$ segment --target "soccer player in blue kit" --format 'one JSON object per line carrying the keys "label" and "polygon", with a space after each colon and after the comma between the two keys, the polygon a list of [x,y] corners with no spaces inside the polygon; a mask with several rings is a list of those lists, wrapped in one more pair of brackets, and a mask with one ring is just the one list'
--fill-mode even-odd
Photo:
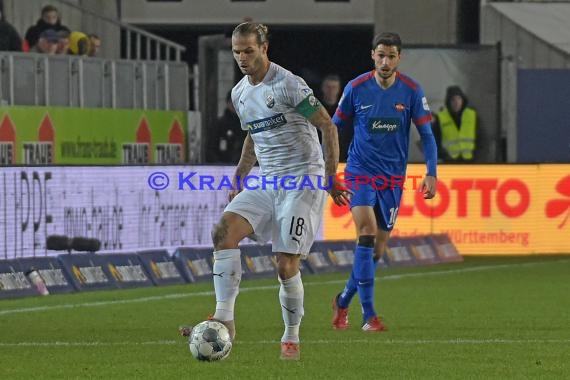
{"label": "soccer player in blue kit", "polygon": [[[371,54],[375,69],[357,77],[346,85],[333,120],[338,128],[353,127],[354,135],[349,151],[345,174],[347,186],[351,187],[353,194],[350,204],[352,216],[356,226],[358,238],[351,275],[343,291],[333,298],[333,328],[341,330],[348,328],[348,307],[354,295],[358,291],[363,313],[362,331],[383,331],[387,328],[378,317],[373,305],[374,281],[376,263],[382,256],[395,223],[402,194],[401,178],[405,178],[407,165],[410,126],[413,121],[421,137],[427,166],[427,174],[418,187],[426,199],[434,198],[436,191],[436,177],[437,151],[436,144],[431,128],[431,113],[422,89],[417,82],[396,70],[401,58],[401,39],[397,33],[382,33],[374,36]],[[373,180],[367,184],[357,180],[355,176],[363,176]]]}

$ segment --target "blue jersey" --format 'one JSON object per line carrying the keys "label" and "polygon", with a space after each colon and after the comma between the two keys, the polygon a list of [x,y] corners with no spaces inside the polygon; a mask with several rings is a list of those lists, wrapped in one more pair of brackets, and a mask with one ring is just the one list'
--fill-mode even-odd
{"label": "blue jersey", "polygon": [[[340,128],[350,127],[351,123],[354,130],[354,136],[349,149],[346,170],[349,173],[373,176],[382,175],[388,179],[394,176],[405,176],[407,165],[410,127],[412,120],[422,135],[426,133],[431,134],[431,113],[423,91],[419,84],[412,79],[396,71],[395,82],[387,89],[383,89],[375,80],[374,71],[361,75],[349,82],[346,86],[332,121]],[[428,174],[435,175],[435,162],[428,162]]]}

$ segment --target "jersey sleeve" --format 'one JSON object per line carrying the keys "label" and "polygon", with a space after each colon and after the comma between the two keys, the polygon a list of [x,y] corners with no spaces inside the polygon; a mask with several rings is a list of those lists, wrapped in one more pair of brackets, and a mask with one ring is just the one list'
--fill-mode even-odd
{"label": "jersey sleeve", "polygon": [[412,120],[417,127],[427,123],[430,123],[432,118],[430,109],[426,98],[422,88],[418,86],[414,94],[415,96],[413,101],[412,108],[411,112]]}
{"label": "jersey sleeve", "polygon": [[420,135],[423,147],[424,154],[426,161],[427,171],[427,175],[433,176],[437,176],[437,146],[432,132],[431,125],[432,115],[426,98],[421,87],[418,86],[415,93],[415,99],[412,108],[412,119]]}
{"label": "jersey sleeve", "polygon": [[236,90],[235,86],[231,91],[231,100],[235,111],[240,121],[240,125],[242,130],[247,131],[249,130],[246,124],[243,120],[243,119],[239,113],[237,105],[239,100],[238,99],[238,95],[236,91]]}
{"label": "jersey sleeve", "polygon": [[345,87],[337,108],[335,113],[332,119],[334,124],[339,128],[343,128],[350,123],[354,115],[353,96],[353,87],[350,81]]}
{"label": "jersey sleeve", "polygon": [[321,107],[321,104],[315,96],[312,90],[301,77],[291,75],[286,77],[283,90],[286,104],[289,104],[299,114],[308,119]]}

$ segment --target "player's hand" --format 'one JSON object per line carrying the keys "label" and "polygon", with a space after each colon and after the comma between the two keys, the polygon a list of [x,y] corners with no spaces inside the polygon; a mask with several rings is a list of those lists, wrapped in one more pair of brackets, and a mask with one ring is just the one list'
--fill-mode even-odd
{"label": "player's hand", "polygon": [[331,180],[332,180],[332,184],[330,184],[330,189],[327,190],[331,196],[334,202],[337,206],[341,206],[348,205],[352,196],[352,192],[347,188],[339,183],[336,176],[330,176]]}
{"label": "player's hand", "polygon": [[436,194],[437,184],[437,178],[433,176],[426,176],[421,182],[420,184],[419,191],[423,193],[423,195],[424,199],[430,199],[434,198]]}
{"label": "player's hand", "polygon": [[229,191],[228,196],[228,201],[230,202],[243,190],[241,189],[233,189]]}

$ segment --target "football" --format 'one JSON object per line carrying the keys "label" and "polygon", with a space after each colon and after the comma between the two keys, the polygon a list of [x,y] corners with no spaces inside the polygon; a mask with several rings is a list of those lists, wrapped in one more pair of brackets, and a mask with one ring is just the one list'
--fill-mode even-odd
{"label": "football", "polygon": [[189,346],[191,354],[197,359],[201,361],[217,361],[222,360],[229,356],[232,346],[229,331],[225,325],[216,321],[205,321],[196,325],[192,330],[192,332],[189,338]]}

